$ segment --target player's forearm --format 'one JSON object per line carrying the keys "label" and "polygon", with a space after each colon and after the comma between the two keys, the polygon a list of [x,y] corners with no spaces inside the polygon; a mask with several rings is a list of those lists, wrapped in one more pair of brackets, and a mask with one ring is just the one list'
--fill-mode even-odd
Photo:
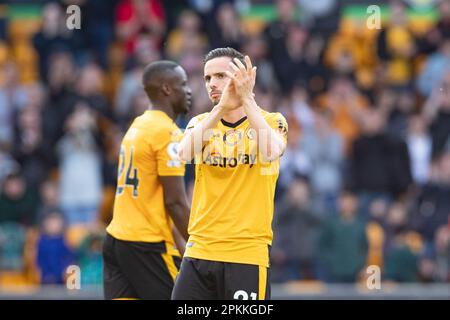
{"label": "player's forearm", "polygon": [[182,236],[176,227],[173,227],[172,232],[175,244],[178,250],[182,256],[184,255],[186,243],[186,239]]}
{"label": "player's forearm", "polygon": [[260,155],[262,156],[264,161],[272,161],[276,159],[281,156],[284,150],[284,142],[278,134],[272,129],[264,118],[259,109],[253,97],[243,100],[244,109],[251,126],[256,132]]}
{"label": "player's forearm", "polygon": [[197,125],[185,135],[180,143],[179,148],[179,156],[183,161],[190,162],[194,157],[202,152],[202,148],[209,139],[213,129],[225,113],[223,108],[219,104],[212,109],[207,118]]}
{"label": "player's forearm", "polygon": [[187,241],[188,237],[189,237],[188,233],[189,215],[190,210],[188,204],[183,202],[179,202],[165,203],[165,206],[177,229],[182,237]]}

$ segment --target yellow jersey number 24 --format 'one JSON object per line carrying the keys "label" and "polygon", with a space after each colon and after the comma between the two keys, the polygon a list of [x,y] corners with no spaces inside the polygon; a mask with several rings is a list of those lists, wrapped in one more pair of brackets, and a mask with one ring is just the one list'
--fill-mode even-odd
{"label": "yellow jersey number 24", "polygon": [[[120,151],[119,161],[118,178],[118,183],[116,193],[117,196],[123,194],[125,187],[133,187],[133,197],[138,197],[138,188],[139,184],[138,171],[136,167],[133,167],[134,146],[131,147],[129,153],[127,160],[127,155],[125,147],[122,144]],[[128,164],[125,177],[125,181],[123,181],[123,176],[126,163]]]}

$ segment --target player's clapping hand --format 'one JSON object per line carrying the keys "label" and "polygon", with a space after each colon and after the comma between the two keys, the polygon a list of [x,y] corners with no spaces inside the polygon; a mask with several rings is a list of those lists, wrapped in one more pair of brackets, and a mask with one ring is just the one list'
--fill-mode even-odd
{"label": "player's clapping hand", "polygon": [[234,85],[236,93],[240,99],[244,100],[249,98],[253,98],[253,89],[255,84],[256,74],[256,67],[253,67],[250,59],[246,54],[245,59],[246,66],[238,59],[234,57],[234,62],[230,62],[230,66],[234,72],[226,71],[226,73],[232,81]]}
{"label": "player's clapping hand", "polygon": [[229,111],[229,110],[233,110],[241,106],[242,104],[240,97],[237,95],[235,87],[235,83],[230,79],[229,79],[222,92],[221,97],[219,104],[221,106],[226,110]]}

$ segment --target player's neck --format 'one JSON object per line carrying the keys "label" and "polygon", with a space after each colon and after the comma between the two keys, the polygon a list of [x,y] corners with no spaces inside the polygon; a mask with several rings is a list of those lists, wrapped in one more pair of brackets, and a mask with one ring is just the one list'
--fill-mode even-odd
{"label": "player's neck", "polygon": [[160,104],[153,104],[155,105],[151,105],[148,110],[156,110],[161,111],[167,114],[171,119],[175,121],[177,115],[170,107],[166,107]]}
{"label": "player's neck", "polygon": [[245,112],[243,107],[240,107],[225,114],[222,118],[223,120],[230,123],[234,123],[246,116]]}

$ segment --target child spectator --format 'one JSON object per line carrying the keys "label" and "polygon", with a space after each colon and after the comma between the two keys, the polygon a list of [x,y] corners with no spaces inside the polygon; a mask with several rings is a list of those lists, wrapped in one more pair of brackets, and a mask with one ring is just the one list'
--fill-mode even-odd
{"label": "child spectator", "polygon": [[64,274],[66,269],[74,260],[74,255],[70,248],[66,245],[64,237],[64,222],[63,218],[59,212],[55,211],[47,215],[44,219],[42,225],[42,234],[38,240],[37,249],[37,265],[40,271],[41,284],[64,284]]}

